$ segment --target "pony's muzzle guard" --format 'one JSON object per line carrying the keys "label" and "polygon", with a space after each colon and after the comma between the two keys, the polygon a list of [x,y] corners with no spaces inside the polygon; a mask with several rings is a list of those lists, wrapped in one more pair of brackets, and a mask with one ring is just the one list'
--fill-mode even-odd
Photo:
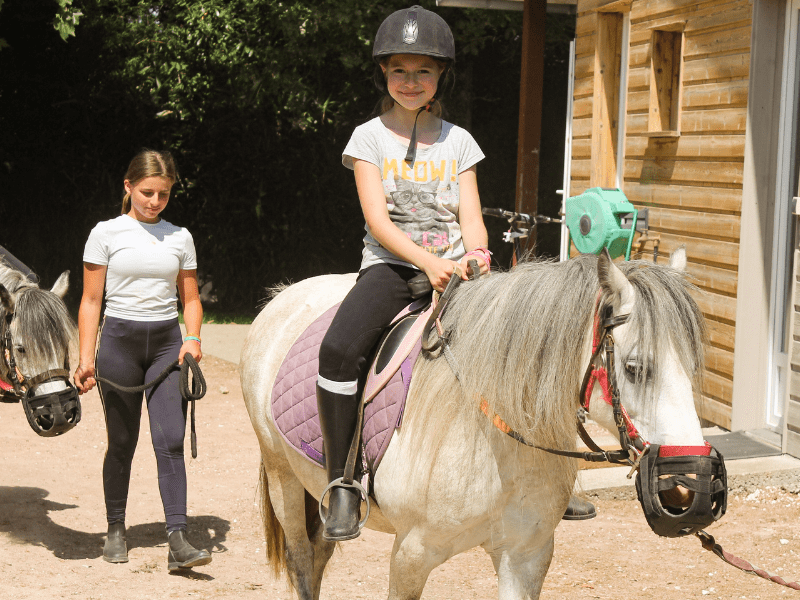
{"label": "pony's muzzle guard", "polygon": [[[640,467],[636,479],[637,494],[649,526],[658,535],[666,537],[681,537],[693,534],[721,518],[725,514],[727,506],[727,476],[723,457],[712,446],[708,455],[691,455],[665,456],[660,452],[661,446],[654,444],[641,456]],[[690,505],[685,508],[666,506],[662,503],[659,493],[681,486],[695,493]]]}
{"label": "pony's muzzle guard", "polygon": [[79,422],[81,418],[81,409],[79,397],[76,388],[69,386],[65,389],[54,393],[37,396],[32,396],[29,391],[20,399],[29,424],[36,433],[43,437],[54,437],[62,434],[74,428]]}

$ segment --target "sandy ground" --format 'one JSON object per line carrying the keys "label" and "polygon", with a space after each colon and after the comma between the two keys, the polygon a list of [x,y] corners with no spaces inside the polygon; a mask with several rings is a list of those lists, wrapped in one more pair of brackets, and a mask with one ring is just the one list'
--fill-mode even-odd
{"label": "sandy ground", "polygon": [[[199,458],[188,458],[190,540],[213,553],[213,563],[176,575],[167,573],[167,548],[155,466],[146,417],[134,465],[128,512],[129,563],[114,565],[102,561],[105,526],[101,473],[105,439],[102,411],[96,391],[82,397],[83,419],[77,428],[56,439],[39,438],[29,428],[19,404],[0,404],[0,456],[0,598],[143,599],[147,598],[294,599],[284,579],[274,579],[265,560],[259,515],[254,503],[259,459],[257,444],[242,400],[236,364],[208,356],[201,363],[210,388],[206,398],[197,403]],[[556,532],[555,556],[543,588],[542,599],[614,599],[630,597],[649,600],[800,598],[800,593],[737,571],[702,549],[697,539],[659,539],[648,528],[637,502],[629,489],[602,491],[594,498],[601,516],[586,522],[563,522]],[[796,472],[774,479],[763,476],[734,484],[727,517],[709,530],[727,550],[790,580],[800,579],[800,506]],[[388,559],[393,538],[366,530],[358,540],[342,544],[329,566],[323,586],[322,599],[386,598],[388,586]],[[482,550],[474,550],[454,558],[432,572],[423,599],[496,599],[497,585],[491,562]]]}

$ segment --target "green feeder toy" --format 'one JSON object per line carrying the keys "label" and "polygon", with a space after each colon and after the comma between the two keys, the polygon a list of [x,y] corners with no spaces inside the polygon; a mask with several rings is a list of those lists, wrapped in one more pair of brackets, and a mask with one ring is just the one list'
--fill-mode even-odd
{"label": "green feeder toy", "polygon": [[566,199],[565,209],[567,226],[571,237],[579,252],[597,254],[605,247],[613,259],[623,255],[628,261],[636,227],[638,212],[619,189],[594,187],[577,196]]}

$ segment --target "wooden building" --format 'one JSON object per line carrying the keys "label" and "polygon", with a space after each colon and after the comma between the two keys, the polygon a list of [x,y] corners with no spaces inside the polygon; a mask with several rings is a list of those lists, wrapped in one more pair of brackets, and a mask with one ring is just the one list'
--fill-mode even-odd
{"label": "wooden building", "polygon": [[[705,381],[698,407],[702,419],[727,429],[755,431],[800,457],[800,340],[800,317],[793,335],[793,304],[794,196],[798,195],[798,125],[800,76],[798,72],[800,0],[577,0],[577,13],[569,194],[573,196],[593,186],[619,187],[638,208],[649,208],[649,241],[642,241],[643,257],[651,259],[657,242],[660,262],[681,245],[686,246],[690,272],[701,290],[696,296],[709,324],[710,344],[707,351]],[[797,358],[789,360],[793,343],[798,346]]]}

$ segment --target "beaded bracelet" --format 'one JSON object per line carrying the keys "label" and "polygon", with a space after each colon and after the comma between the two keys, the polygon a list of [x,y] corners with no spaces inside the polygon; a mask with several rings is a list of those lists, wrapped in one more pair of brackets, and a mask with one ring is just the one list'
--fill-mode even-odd
{"label": "beaded bracelet", "polygon": [[488,248],[482,247],[478,247],[466,253],[464,257],[475,256],[480,257],[486,265],[488,270],[491,270],[491,253]]}
{"label": "beaded bracelet", "polygon": [[192,335],[188,335],[184,337],[184,342],[189,341],[195,341],[199,344],[201,344],[201,339],[197,336]]}

